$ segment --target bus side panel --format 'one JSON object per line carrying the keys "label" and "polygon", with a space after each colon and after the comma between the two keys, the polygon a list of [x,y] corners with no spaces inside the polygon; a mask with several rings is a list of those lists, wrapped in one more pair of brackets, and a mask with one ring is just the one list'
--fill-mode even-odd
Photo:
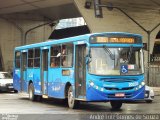
{"label": "bus side panel", "polygon": [[31,80],[34,86],[34,91],[36,95],[37,93],[37,95],[41,94],[41,88],[40,75],[40,69],[39,68],[35,69],[28,68],[27,73],[27,77],[28,85],[29,87],[29,83]]}
{"label": "bus side panel", "polygon": [[[65,87],[67,82],[68,82],[73,85],[74,85],[74,81],[73,83],[74,79],[73,68],[53,68],[52,70],[52,67],[49,71],[49,79],[48,94],[50,97],[59,98],[63,98],[61,99],[65,98]],[[64,71],[67,73],[66,75],[64,72]],[[62,71],[63,69],[63,73],[62,75]]]}
{"label": "bus side panel", "polygon": [[33,69],[29,68],[27,70],[27,77],[28,85],[29,87],[29,83],[30,81],[33,82]]}
{"label": "bus side panel", "polygon": [[33,78],[34,90],[36,95],[41,95],[41,78],[40,80],[41,75],[40,77],[40,72],[41,72],[39,68],[35,68],[34,71]]}
{"label": "bus side panel", "polygon": [[71,83],[72,85],[73,83],[73,77],[74,77],[73,75],[72,68],[64,68],[63,70],[65,70],[69,71],[69,74],[67,75],[62,75],[62,70],[63,69],[58,68],[60,69],[51,69],[49,72],[49,85],[48,89],[49,91],[48,95],[51,97],[60,98],[65,98],[65,87],[67,82]]}
{"label": "bus side panel", "polygon": [[61,76],[60,72],[61,72],[60,68],[51,68],[50,67],[49,72],[48,85],[49,83],[48,88],[48,96],[56,98],[61,98],[63,96],[65,95],[62,95],[60,91],[62,90],[62,86],[61,82],[62,84]]}
{"label": "bus side panel", "polygon": [[61,74],[62,78],[61,76],[63,88],[61,91],[61,95],[62,93],[64,98],[65,98],[65,93],[66,93],[65,89],[66,85],[67,82],[71,84],[73,87],[73,89],[75,84],[74,83],[74,73],[73,68],[62,68]]}
{"label": "bus side panel", "polygon": [[15,89],[19,91],[21,90],[20,83],[20,69],[15,69],[13,73],[13,85],[14,89]]}

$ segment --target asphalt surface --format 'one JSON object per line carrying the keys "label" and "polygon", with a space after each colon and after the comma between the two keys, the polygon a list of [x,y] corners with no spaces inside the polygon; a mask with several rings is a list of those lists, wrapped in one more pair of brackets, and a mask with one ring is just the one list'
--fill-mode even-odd
{"label": "asphalt surface", "polygon": [[[28,114],[36,115],[40,117],[36,119],[42,119],[46,114],[48,118],[49,116],[53,119],[50,115],[56,115],[54,116],[55,120],[57,117],[59,120],[68,118],[66,119],[70,120],[71,118],[74,119],[83,117],[79,115],[94,114],[96,113],[101,114],[160,114],[160,96],[155,96],[155,98],[153,102],[151,103],[147,103],[144,101],[137,102],[131,103],[124,103],[121,109],[116,111],[113,111],[111,108],[110,103],[90,103],[82,102],[79,107],[78,109],[74,110],[68,108],[64,101],[60,100],[52,99],[44,99],[40,102],[33,102],[28,99],[28,98],[20,96],[19,94],[13,93],[0,92],[0,114],[2,114],[2,116],[0,116],[0,120],[1,119],[5,120],[3,118],[5,114],[23,114],[19,118],[18,120],[27,117]],[[22,116],[24,115],[26,115],[27,116]]]}

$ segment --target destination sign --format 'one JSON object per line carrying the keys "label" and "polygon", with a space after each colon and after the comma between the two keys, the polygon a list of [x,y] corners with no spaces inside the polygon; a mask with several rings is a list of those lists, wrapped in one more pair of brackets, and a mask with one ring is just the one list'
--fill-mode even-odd
{"label": "destination sign", "polygon": [[99,37],[96,37],[92,40],[90,41],[93,43],[123,43],[134,44],[135,43],[135,39],[134,38],[130,38],[126,37],[127,38],[123,37],[109,37],[111,38],[107,37],[97,36]]}

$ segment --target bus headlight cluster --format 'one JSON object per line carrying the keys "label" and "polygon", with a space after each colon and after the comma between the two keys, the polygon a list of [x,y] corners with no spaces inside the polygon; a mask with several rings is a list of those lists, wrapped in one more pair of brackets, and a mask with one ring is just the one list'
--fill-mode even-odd
{"label": "bus headlight cluster", "polygon": [[90,82],[90,86],[94,86],[94,84],[91,80]]}
{"label": "bus headlight cluster", "polygon": [[145,84],[145,82],[141,82],[141,85],[144,86]]}
{"label": "bus headlight cluster", "polygon": [[101,91],[104,91],[104,88],[101,88]]}
{"label": "bus headlight cluster", "polygon": [[145,85],[145,82],[142,82],[134,89],[137,90],[141,88]]}
{"label": "bus headlight cluster", "polygon": [[89,81],[89,85],[96,89],[100,91],[104,91],[104,88],[99,87],[96,85],[95,85],[93,81]]}

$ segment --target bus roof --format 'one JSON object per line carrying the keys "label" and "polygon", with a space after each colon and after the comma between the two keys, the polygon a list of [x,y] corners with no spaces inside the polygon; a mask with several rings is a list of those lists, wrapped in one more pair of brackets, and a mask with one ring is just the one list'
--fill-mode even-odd
{"label": "bus roof", "polygon": [[71,37],[60,39],[51,39],[47,41],[38,43],[31,44],[27,45],[21,46],[16,47],[15,50],[21,50],[26,49],[39,47],[46,46],[53,44],[59,44],[63,43],[72,42],[84,40],[88,40],[90,36],[103,35],[112,35],[110,36],[115,35],[123,35],[127,36],[138,37],[142,38],[142,36],[138,34],[129,33],[123,32],[103,32],[101,33],[96,33],[88,34],[77,36]]}

